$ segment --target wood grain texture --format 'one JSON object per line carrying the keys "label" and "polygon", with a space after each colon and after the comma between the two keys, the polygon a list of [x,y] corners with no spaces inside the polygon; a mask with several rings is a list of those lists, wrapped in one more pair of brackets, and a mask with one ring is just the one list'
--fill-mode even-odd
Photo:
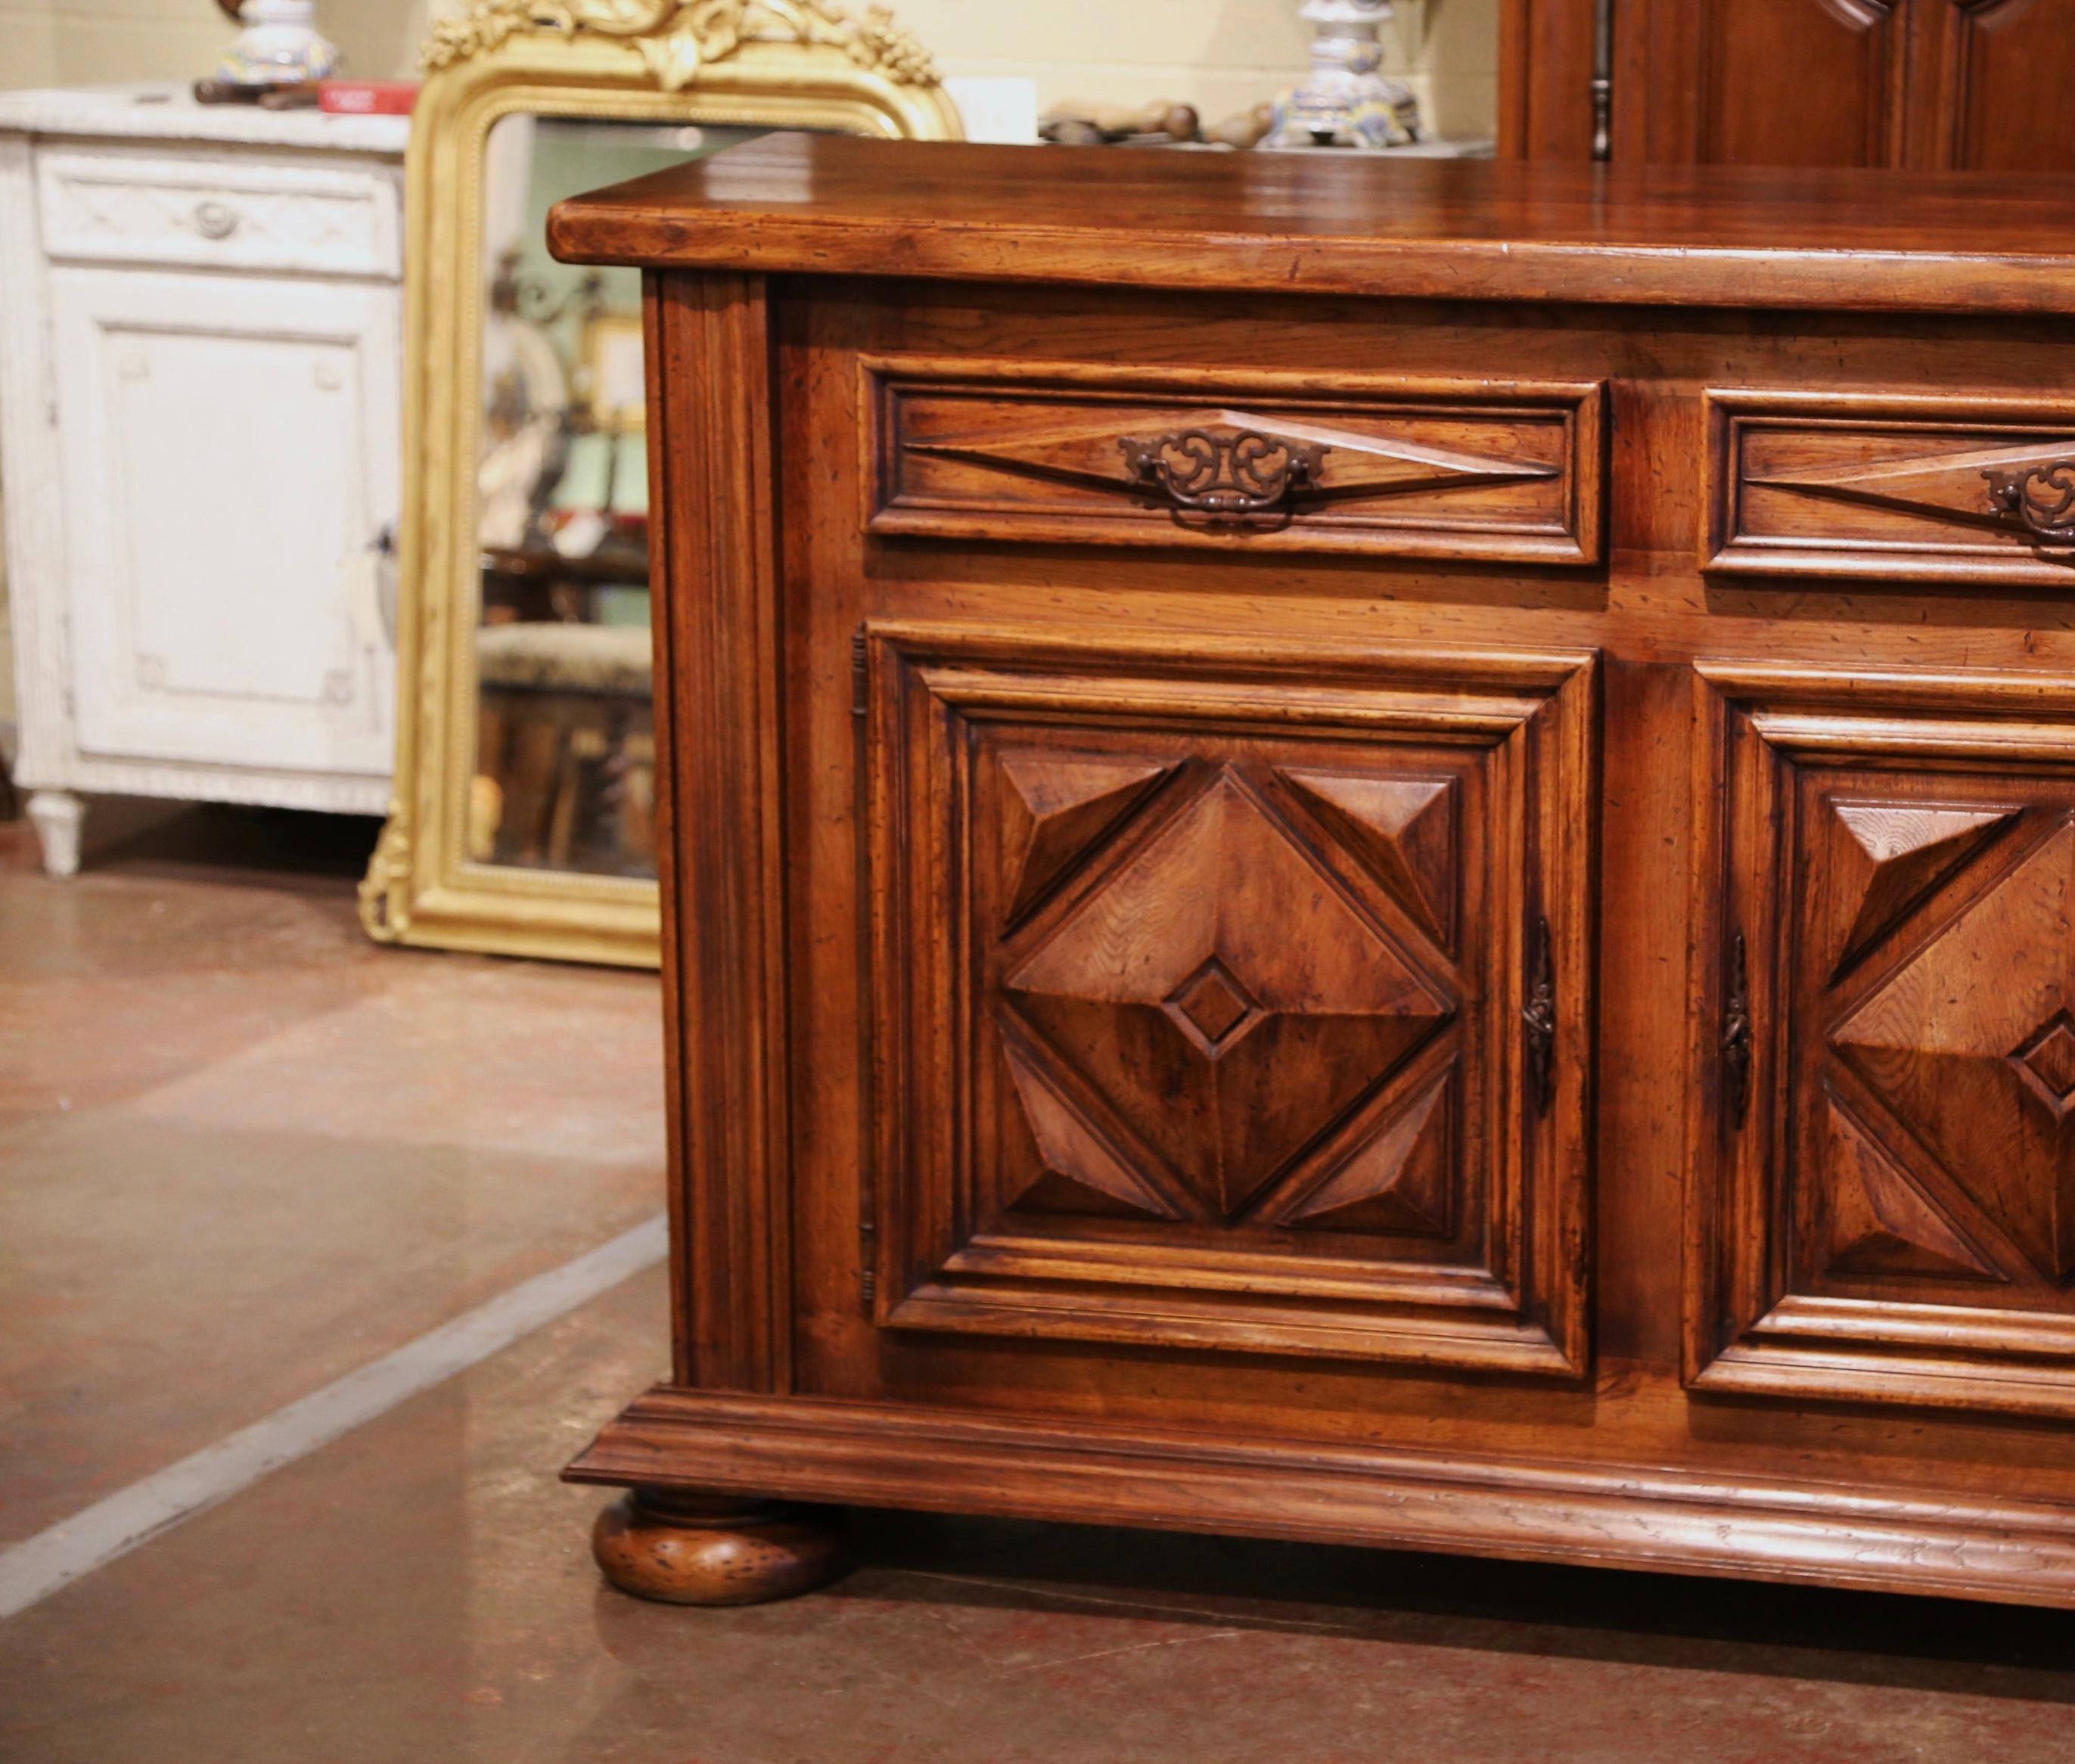
{"label": "wood grain texture", "polygon": [[574,1481],[669,1484],[682,1476],[717,1489],[776,1489],[814,1500],[1472,1553],[1521,1559],[1591,1560],[1607,1565],[2063,1606],[2075,1605],[2075,1508],[2036,1502],[1949,1501],[1873,1493],[1850,1484],[1733,1479],[1655,1470],[1615,1472],[1577,1463],[1515,1464],[1378,1448],[1314,1447],[1299,1453],[1228,1437],[1084,1422],[1070,1435],[1027,1421],[803,1399],[779,1403],[659,1388],[632,1405],[570,1468]]}
{"label": "wood grain texture", "polygon": [[620,1591],[658,1602],[706,1608],[768,1603],[808,1592],[839,1578],[850,1565],[841,1538],[826,1518],[806,1510],[763,1502],[650,1489],[630,1492],[601,1511],[593,1529],[593,1555],[607,1581]]}
{"label": "wood grain texture", "polygon": [[715,1387],[763,1391],[785,1388],[787,1122],[785,937],[780,901],[781,793],[777,641],[777,545],[769,317],[765,287],[759,278],[719,277],[649,286],[646,333],[664,416],[651,463],[665,590],[656,598],[659,871],[662,886],[671,1164],[684,1178],[672,1191],[677,1376]]}
{"label": "wood grain texture", "polygon": [[553,249],[569,259],[777,274],[910,275],[1118,287],[1504,300],[1870,311],[2075,313],[2075,254],[2061,246],[2075,180],[2040,176],[1987,187],[1948,177],[1824,169],[1586,166],[1464,160],[1358,163],[1280,154],[1104,155],[1103,150],[865,142],[781,132],[716,156],[556,205],[549,224]]}

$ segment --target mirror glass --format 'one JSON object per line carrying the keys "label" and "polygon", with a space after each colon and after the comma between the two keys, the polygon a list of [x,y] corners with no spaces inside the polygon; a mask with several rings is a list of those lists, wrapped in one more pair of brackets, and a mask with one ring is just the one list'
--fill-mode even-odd
{"label": "mirror glass", "polygon": [[481,403],[475,521],[481,574],[475,641],[476,762],[467,809],[467,857],[480,863],[649,879],[656,874],[643,337],[639,271],[562,266],[547,254],[547,211],[561,198],[719,151],[762,131],[508,115],[491,129],[485,166]]}

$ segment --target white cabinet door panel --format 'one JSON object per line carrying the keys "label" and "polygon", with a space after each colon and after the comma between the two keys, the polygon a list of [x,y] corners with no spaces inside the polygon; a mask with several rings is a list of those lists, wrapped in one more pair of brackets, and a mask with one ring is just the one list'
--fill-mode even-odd
{"label": "white cabinet door panel", "polygon": [[394,661],[367,565],[369,549],[395,516],[400,367],[394,288],[383,286],[62,267],[52,272],[68,544],[72,562],[70,673],[82,752],[215,764],[379,775],[391,765]]}

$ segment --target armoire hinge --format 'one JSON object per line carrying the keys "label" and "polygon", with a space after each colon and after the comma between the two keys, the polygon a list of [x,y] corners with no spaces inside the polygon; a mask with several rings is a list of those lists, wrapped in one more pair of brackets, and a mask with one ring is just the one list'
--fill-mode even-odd
{"label": "armoire hinge", "polygon": [[1740,931],[1731,942],[1721,1046],[1725,1099],[1732,1120],[1739,1129],[1746,1124],[1749,1107],[1753,1045],[1746,938]]}
{"label": "armoire hinge", "polygon": [[1546,1115],[1552,1106],[1555,1092],[1555,1068],[1558,1021],[1555,976],[1551,934],[1547,918],[1539,921],[1528,999],[1521,1013],[1526,1034],[1530,1096],[1538,1113]]}

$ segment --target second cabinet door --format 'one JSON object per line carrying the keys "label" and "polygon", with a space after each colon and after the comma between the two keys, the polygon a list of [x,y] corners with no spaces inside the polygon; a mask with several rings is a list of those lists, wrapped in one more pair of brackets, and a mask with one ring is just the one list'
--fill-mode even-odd
{"label": "second cabinet door", "polygon": [[[2065,165],[2075,147],[2075,109],[2064,101],[2075,57],[2075,0],[1653,0],[1613,6],[1613,157],[1624,163],[1881,166],[2024,173]],[[1595,0],[1505,0],[1509,14],[1501,151],[1523,157],[1583,159],[1591,156]]]}
{"label": "second cabinet door", "polygon": [[1762,668],[1703,668],[1699,1099],[1688,1372],[1700,1386],[1799,1398],[1837,1398],[2075,1414],[2075,682],[1990,675],[1879,676]]}
{"label": "second cabinet door", "polygon": [[1026,631],[872,623],[861,639],[871,833],[878,1321],[889,1326],[1389,1359],[1572,1376],[1588,1361],[1587,1173],[1596,678],[1590,655],[1313,650],[1202,639],[1070,640]]}

